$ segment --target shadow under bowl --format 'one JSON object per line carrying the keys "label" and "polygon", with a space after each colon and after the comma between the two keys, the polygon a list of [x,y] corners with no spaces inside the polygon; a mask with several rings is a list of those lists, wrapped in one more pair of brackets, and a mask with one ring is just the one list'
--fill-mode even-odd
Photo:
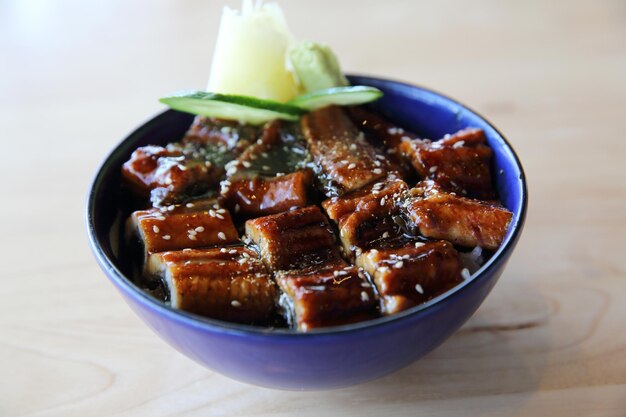
{"label": "shadow under bowl", "polygon": [[98,263],[132,309],[163,339],[185,355],[210,369],[237,380],[266,387],[294,390],[339,388],[361,383],[385,375],[408,365],[438,346],[462,325],[478,308],[501,275],[522,231],[527,205],[527,193],[524,173],[516,154],[500,132],[481,116],[456,101],[428,89],[390,80],[361,76],[350,76],[351,83],[378,87],[385,95],[372,106],[400,126],[430,138],[439,138],[467,127],[482,128],[493,151],[494,182],[502,202],[513,214],[512,223],[500,248],[469,280],[424,304],[393,315],[364,322],[301,333],[287,329],[270,329],[236,324],[202,317],[172,308],[141,290],[123,273],[120,261],[115,255],[111,231],[116,220],[119,204],[120,167],[137,147],[152,144],[163,144],[181,138],[191,123],[194,116],[170,110],[162,113],[145,123],[123,140],[102,163],[89,190],[86,218],[89,240]]}

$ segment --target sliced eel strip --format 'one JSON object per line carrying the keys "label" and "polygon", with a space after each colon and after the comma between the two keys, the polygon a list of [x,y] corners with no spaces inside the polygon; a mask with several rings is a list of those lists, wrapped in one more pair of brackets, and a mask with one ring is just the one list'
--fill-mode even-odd
{"label": "sliced eel strip", "polygon": [[495,192],[492,185],[491,168],[492,150],[487,144],[484,132],[480,129],[465,129],[436,141],[413,139],[405,139],[400,145],[400,149],[410,160],[413,166],[422,179],[429,179],[433,180],[446,190],[465,196],[485,200],[495,200]]}
{"label": "sliced eel strip", "polygon": [[403,246],[367,250],[357,257],[357,265],[361,267],[372,277],[382,301],[382,311],[386,314],[393,314],[422,303],[444,292],[462,282],[461,272],[462,268],[458,253],[450,243],[445,241],[423,242],[416,241],[407,243]]}
{"label": "sliced eel strip", "polygon": [[459,196],[454,193],[445,192],[442,188],[432,181],[423,181],[410,191],[408,197],[402,204],[403,213],[417,232],[426,237],[447,240],[455,244],[471,248],[478,246],[490,250],[496,250],[502,242],[512,218],[512,213],[505,208],[498,204],[484,202]]}
{"label": "sliced eel strip", "polygon": [[276,281],[289,300],[295,323],[299,330],[306,331],[314,328],[345,324],[369,319],[375,317],[377,313],[376,308],[377,302],[372,286],[364,275],[357,267],[348,264],[344,261],[337,259],[321,265],[301,269],[276,272]]}
{"label": "sliced eel strip", "polygon": [[126,225],[126,239],[131,245],[135,241],[139,241],[143,255],[144,263],[149,254],[166,251],[173,251],[188,248],[197,248],[232,243],[238,241],[238,235],[228,210],[220,207],[215,200],[197,200],[197,201],[179,205],[171,205],[167,207],[136,211],[128,218]]}
{"label": "sliced eel strip", "polygon": [[314,163],[318,169],[316,173],[324,185],[325,191],[328,196],[341,195],[358,189],[387,175],[386,160],[366,139],[364,134],[358,130],[352,121],[340,107],[334,106],[329,106],[308,113],[301,118],[302,131],[307,142]]}
{"label": "sliced eel strip", "polygon": [[311,265],[324,263],[328,260],[339,258],[334,235],[331,227],[326,218],[317,206],[309,206],[307,207],[246,221],[246,235],[259,249],[260,255],[264,262],[273,270],[286,270],[302,268]]}
{"label": "sliced eel strip", "polygon": [[179,251],[157,253],[150,256],[146,273],[163,281],[169,291],[170,303],[172,307],[213,318],[242,323],[267,323],[274,315],[277,290],[270,273],[254,252],[241,246],[233,246],[224,248],[198,249],[187,249]]}

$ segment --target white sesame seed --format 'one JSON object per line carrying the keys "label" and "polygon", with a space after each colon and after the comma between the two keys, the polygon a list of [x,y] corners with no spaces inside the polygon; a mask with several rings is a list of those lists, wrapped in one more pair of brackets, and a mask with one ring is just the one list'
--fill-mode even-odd
{"label": "white sesame seed", "polygon": [[158,226],[154,225],[153,225],[152,229],[154,233],[159,233],[160,230]]}
{"label": "white sesame seed", "polygon": [[169,205],[167,208],[168,211],[173,211],[175,208],[175,206],[173,205]]}
{"label": "white sesame seed", "polygon": [[471,275],[468,269],[467,268],[463,268],[461,271],[461,275],[464,280],[468,280],[471,276]]}
{"label": "white sesame seed", "polygon": [[251,167],[251,163],[247,161],[242,161],[242,165],[246,168],[250,168]]}
{"label": "white sesame seed", "polygon": [[215,217],[216,216],[216,212],[212,209],[209,209],[209,214],[211,217]]}
{"label": "white sesame seed", "polygon": [[194,230],[199,233],[204,231],[206,229],[202,226],[199,226],[194,229]]}
{"label": "white sesame seed", "polygon": [[226,213],[226,210],[222,208],[218,209],[217,208],[216,213]]}
{"label": "white sesame seed", "polygon": [[455,143],[454,143],[452,147],[456,149],[462,147],[463,147],[465,142],[463,141],[459,141]]}
{"label": "white sesame seed", "polygon": [[434,173],[438,168],[438,166],[432,166],[429,170],[430,173]]}
{"label": "white sesame seed", "polygon": [[365,302],[369,301],[369,296],[366,291],[362,291],[361,294],[361,299],[364,303]]}
{"label": "white sesame seed", "polygon": [[420,293],[420,294],[424,294],[424,290],[422,286],[420,284],[416,284],[415,287],[416,291]]}
{"label": "white sesame seed", "polygon": [[193,208],[194,206],[194,204],[192,203],[187,203],[186,206],[188,208]]}
{"label": "white sesame seed", "polygon": [[384,232],[382,236],[384,238],[388,238],[389,236],[389,232]]}
{"label": "white sesame seed", "polygon": [[217,237],[221,240],[226,240],[226,234],[225,236],[224,232],[219,232],[217,235]]}
{"label": "white sesame seed", "polygon": [[349,147],[350,150],[356,150],[357,148],[356,144],[352,143]]}
{"label": "white sesame seed", "polygon": [[188,237],[189,240],[195,240],[197,239],[195,235],[189,234]]}
{"label": "white sesame seed", "polygon": [[238,301],[236,300],[232,300],[231,303],[232,306],[235,307],[241,307],[242,304]]}
{"label": "white sesame seed", "polygon": [[381,197],[380,204],[382,206],[384,206],[386,201],[386,196],[382,198]]}
{"label": "white sesame seed", "polygon": [[226,253],[227,252],[226,248],[220,248],[220,252],[222,253]]}
{"label": "white sesame seed", "polygon": [[198,233],[195,230],[191,229],[189,229],[188,232],[189,235],[194,235],[194,236]]}
{"label": "white sesame seed", "polygon": [[375,174],[380,174],[382,173],[382,169],[378,168],[376,168],[371,171]]}
{"label": "white sesame seed", "polygon": [[415,247],[418,248],[425,245],[425,243],[421,242],[415,242]]}
{"label": "white sesame seed", "polygon": [[356,164],[355,163],[351,163],[348,165],[348,169],[352,169],[356,168]]}
{"label": "white sesame seed", "polygon": [[170,240],[171,236],[169,235],[164,235],[161,237],[165,240]]}
{"label": "white sesame seed", "polygon": [[383,161],[386,159],[385,156],[378,154],[374,157],[377,159]]}
{"label": "white sesame seed", "polygon": [[220,214],[216,213],[215,216],[216,218],[220,219],[224,219],[224,217]]}
{"label": "white sesame seed", "polygon": [[237,252],[238,251],[234,249],[230,249],[232,250],[228,251],[229,254],[236,254]]}
{"label": "white sesame seed", "polygon": [[396,269],[398,269],[402,268],[404,264],[403,261],[399,261],[395,263],[393,267]]}

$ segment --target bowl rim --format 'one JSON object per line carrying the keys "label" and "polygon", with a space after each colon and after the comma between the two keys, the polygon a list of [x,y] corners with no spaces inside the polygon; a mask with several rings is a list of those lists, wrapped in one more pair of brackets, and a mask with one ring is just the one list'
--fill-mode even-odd
{"label": "bowl rim", "polygon": [[357,74],[348,74],[348,77],[388,83],[397,87],[421,90],[455,105],[481,119],[495,132],[504,143],[519,171],[519,179],[521,187],[520,210],[512,219],[514,229],[488,261],[484,264],[467,280],[434,298],[424,303],[394,314],[355,323],[315,329],[305,332],[290,328],[276,328],[247,325],[210,318],[173,308],[143,291],[121,272],[104,251],[97,237],[95,225],[96,199],[97,192],[103,182],[105,170],[112,164],[112,157],[119,152],[129,138],[135,137],[144,126],[159,117],[164,117],[170,110],[163,111],[148,119],[125,137],[107,154],[100,164],[89,186],[85,207],[86,211],[85,220],[90,247],[99,265],[108,277],[118,288],[146,307],[188,326],[208,331],[244,336],[307,338],[334,336],[374,329],[412,319],[436,307],[449,298],[460,295],[466,288],[473,286],[487,276],[515,246],[525,223],[528,203],[528,195],[526,175],[518,155],[503,134],[485,117],[471,108],[452,98],[435,90],[419,85],[393,79]]}

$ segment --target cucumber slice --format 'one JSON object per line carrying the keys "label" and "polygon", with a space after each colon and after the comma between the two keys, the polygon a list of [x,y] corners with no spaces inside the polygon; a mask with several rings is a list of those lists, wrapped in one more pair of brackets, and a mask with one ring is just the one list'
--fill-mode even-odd
{"label": "cucumber slice", "polygon": [[287,103],[307,110],[314,110],[329,105],[356,105],[374,101],[382,97],[383,93],[377,88],[366,86],[349,86],[345,87],[335,87],[316,91],[299,96]]}
{"label": "cucumber slice", "polygon": [[199,91],[177,93],[171,96],[164,97],[158,100],[173,109],[188,113],[210,117],[240,121],[251,124],[259,124],[276,119],[295,121],[304,113],[303,109],[295,106],[274,101],[261,99],[247,96],[222,94]]}

